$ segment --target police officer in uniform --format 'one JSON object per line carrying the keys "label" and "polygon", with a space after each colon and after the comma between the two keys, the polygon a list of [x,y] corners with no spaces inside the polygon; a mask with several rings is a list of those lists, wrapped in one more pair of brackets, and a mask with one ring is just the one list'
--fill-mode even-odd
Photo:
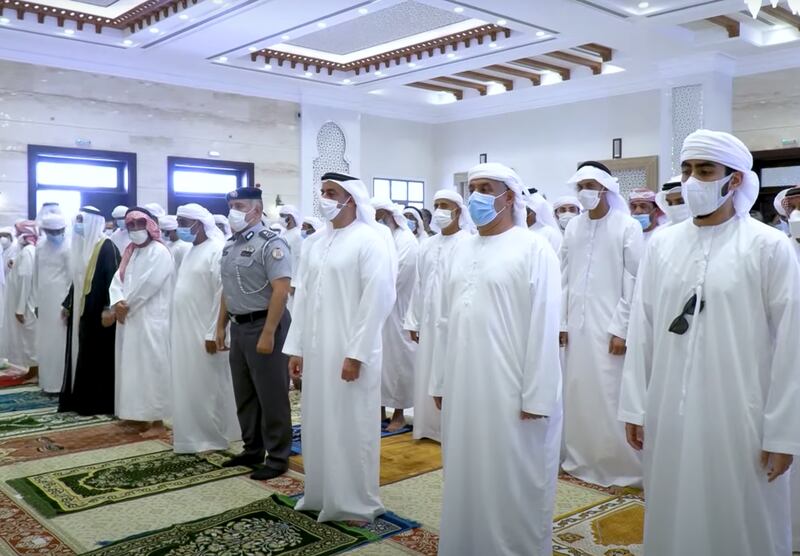
{"label": "police officer in uniform", "polygon": [[262,224],[263,207],[261,190],[256,188],[240,188],[226,195],[230,209],[229,222],[234,234],[225,244],[221,264],[223,291],[217,330],[218,349],[225,349],[226,327],[230,321],[230,365],[239,421],[245,450],[224,465],[229,466],[243,465],[260,466],[250,477],[257,480],[265,480],[279,476],[287,470],[291,447],[291,415],[289,397],[288,357],[281,353],[290,323],[290,315],[285,309],[291,278],[291,256],[286,242]]}

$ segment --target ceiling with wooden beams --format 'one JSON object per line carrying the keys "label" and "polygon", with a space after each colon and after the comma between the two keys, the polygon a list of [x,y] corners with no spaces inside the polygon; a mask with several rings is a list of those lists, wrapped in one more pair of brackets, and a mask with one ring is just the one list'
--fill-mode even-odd
{"label": "ceiling with wooden beams", "polygon": [[800,66],[800,19],[781,4],[774,9],[767,0],[756,20],[750,16],[742,0],[302,0],[41,0],[0,0],[0,58],[203,88],[361,110],[365,112],[428,121],[445,121],[660,87],[679,76],[708,70],[743,75]]}

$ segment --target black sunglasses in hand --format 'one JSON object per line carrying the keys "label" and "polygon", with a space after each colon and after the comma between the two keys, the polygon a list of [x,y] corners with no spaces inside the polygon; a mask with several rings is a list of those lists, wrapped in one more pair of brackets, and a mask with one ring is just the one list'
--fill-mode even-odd
{"label": "black sunglasses in hand", "polygon": [[[687,302],[684,307],[681,314],[673,320],[669,328],[669,331],[676,334],[681,335],[685,334],[689,328],[689,322],[686,317],[694,314],[695,307],[697,300],[697,296],[695,293]],[[703,311],[705,303],[704,300],[700,300],[700,305],[699,312]]]}

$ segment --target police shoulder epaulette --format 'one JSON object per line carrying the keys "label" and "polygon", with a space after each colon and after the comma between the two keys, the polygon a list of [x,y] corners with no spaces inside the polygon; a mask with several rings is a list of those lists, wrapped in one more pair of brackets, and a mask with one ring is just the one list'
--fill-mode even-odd
{"label": "police shoulder epaulette", "polygon": [[259,232],[260,236],[264,239],[268,241],[278,237],[278,234],[267,229],[264,229]]}

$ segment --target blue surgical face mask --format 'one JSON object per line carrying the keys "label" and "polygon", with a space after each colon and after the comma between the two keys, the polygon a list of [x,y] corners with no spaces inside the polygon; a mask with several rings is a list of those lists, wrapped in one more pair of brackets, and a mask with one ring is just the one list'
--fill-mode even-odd
{"label": "blue surgical face mask", "polygon": [[80,222],[76,222],[73,229],[74,229],[75,234],[82,236],[84,235],[84,223]]}
{"label": "blue surgical face mask", "polygon": [[51,243],[56,246],[60,246],[63,244],[65,237],[62,233],[57,235],[47,235],[47,239],[48,243]]}
{"label": "blue surgical face mask", "polygon": [[176,231],[178,238],[183,241],[190,243],[194,243],[196,239],[197,235],[196,233],[192,233],[191,227],[178,227]]}
{"label": "blue surgical face mask", "polygon": [[505,195],[505,192],[496,196],[480,193],[476,191],[471,194],[468,200],[468,208],[474,223],[479,227],[485,226],[493,221],[501,213],[508,207],[504,207],[500,212],[496,211],[494,204],[495,200],[501,196]]}
{"label": "blue surgical face mask", "polygon": [[301,230],[301,235],[302,239],[307,239],[307,238],[309,234],[307,230]]}
{"label": "blue surgical face mask", "polygon": [[125,220],[124,218],[122,219],[117,219],[116,222],[117,227],[121,229],[126,229]]}
{"label": "blue surgical face mask", "polygon": [[650,214],[638,214],[636,215],[632,215],[640,224],[643,229],[647,229],[651,224]]}
{"label": "blue surgical face mask", "polygon": [[408,227],[412,232],[416,232],[417,228],[417,222],[414,220],[408,220],[407,218],[407,223]]}

